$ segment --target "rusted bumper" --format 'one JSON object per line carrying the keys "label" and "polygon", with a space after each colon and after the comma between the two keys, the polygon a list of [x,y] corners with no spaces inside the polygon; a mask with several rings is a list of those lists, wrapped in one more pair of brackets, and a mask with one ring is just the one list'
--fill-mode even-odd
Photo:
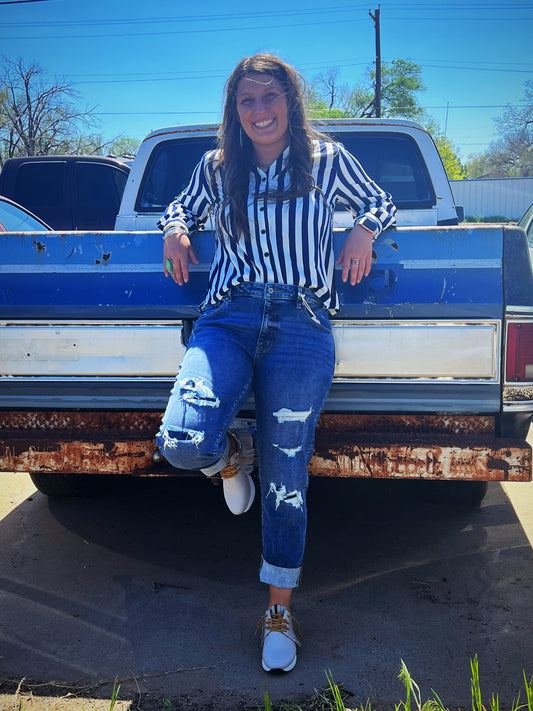
{"label": "rusted bumper", "polygon": [[[532,459],[531,448],[525,441],[497,438],[494,433],[494,418],[489,416],[371,415],[342,415],[322,414],[317,432],[315,451],[309,467],[310,474],[315,476],[380,478],[531,481]],[[173,469],[158,457],[154,437],[160,423],[161,413],[147,412],[5,412],[1,413],[0,436],[0,471],[81,473],[98,474],[127,474],[139,476],[171,476],[191,474]]]}

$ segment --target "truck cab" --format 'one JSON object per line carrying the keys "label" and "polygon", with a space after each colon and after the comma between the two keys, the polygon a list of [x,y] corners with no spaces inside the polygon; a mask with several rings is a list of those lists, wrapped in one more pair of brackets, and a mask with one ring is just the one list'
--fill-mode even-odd
{"label": "truck cab", "polygon": [[[352,120],[332,119],[314,126],[343,144],[356,157],[373,180],[392,196],[398,209],[397,222],[399,226],[453,225],[458,223],[458,214],[439,154],[429,133],[418,124],[406,120],[384,119],[377,122],[369,119]],[[186,186],[196,165],[205,151],[216,148],[217,125],[212,125],[174,127],[151,132],[141,144],[126,185],[120,210],[115,223],[115,230],[150,230],[156,228],[156,222],[170,203]],[[338,210],[335,221],[336,228],[350,226],[350,216],[346,211]]]}

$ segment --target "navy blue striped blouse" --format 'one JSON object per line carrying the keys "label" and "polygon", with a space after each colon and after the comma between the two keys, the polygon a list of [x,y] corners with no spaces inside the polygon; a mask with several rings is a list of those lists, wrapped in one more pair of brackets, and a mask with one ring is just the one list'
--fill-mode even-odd
{"label": "navy blue striped blouse", "polygon": [[186,233],[203,228],[209,215],[213,213],[217,227],[215,253],[211,267],[208,292],[204,304],[217,303],[231,287],[244,282],[279,283],[307,287],[314,291],[331,313],[338,309],[339,303],[333,280],[335,262],[332,233],[335,202],[343,203],[352,213],[355,224],[362,224],[373,231],[376,237],[387,227],[394,225],[396,209],[390,197],[368,177],[356,159],[338,143],[318,140],[313,143],[312,174],[316,187],[305,196],[284,201],[268,199],[268,191],[282,191],[288,187],[288,147],[266,171],[254,167],[250,174],[248,207],[249,237],[236,238],[231,226],[229,207],[219,210],[224,194],[220,170],[216,170],[218,163],[218,150],[207,152],[195,169],[189,185],[170,205],[158,224],[166,235],[177,229]]}

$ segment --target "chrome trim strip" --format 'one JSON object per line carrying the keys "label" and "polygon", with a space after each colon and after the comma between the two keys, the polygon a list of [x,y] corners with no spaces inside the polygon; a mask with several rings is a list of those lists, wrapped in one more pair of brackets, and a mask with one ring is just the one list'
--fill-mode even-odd
{"label": "chrome trim strip", "polygon": [[185,350],[181,340],[181,324],[171,323],[166,324],[110,323],[25,325],[11,324],[2,330],[0,342],[0,373],[9,376],[39,375],[44,376],[56,375],[63,376],[99,376],[103,374],[110,376],[163,376],[176,374]]}
{"label": "chrome trim strip", "polygon": [[[500,322],[496,320],[442,321],[334,321],[332,323],[336,347],[335,383],[411,383],[415,384],[484,383],[498,384],[500,380]],[[181,342],[181,321],[166,320],[146,322],[132,320],[107,322],[87,320],[71,321],[54,320],[47,323],[20,320],[0,323],[4,326],[0,343],[0,366],[5,377],[84,377],[115,376],[122,382],[124,377],[174,378],[185,349]]]}
{"label": "chrome trim strip", "polygon": [[424,321],[376,321],[333,321],[336,352],[335,379],[348,379],[352,382],[397,382],[401,381],[418,382],[477,382],[500,383],[501,326],[498,320],[471,320],[467,322],[449,321],[436,322]]}
{"label": "chrome trim strip", "polygon": [[517,317],[531,315],[533,318],[533,306],[506,306],[505,313],[506,316],[511,318],[516,315]]}
{"label": "chrome trim strip", "polygon": [[533,412],[533,402],[517,402],[515,403],[504,403],[502,408],[503,412]]}

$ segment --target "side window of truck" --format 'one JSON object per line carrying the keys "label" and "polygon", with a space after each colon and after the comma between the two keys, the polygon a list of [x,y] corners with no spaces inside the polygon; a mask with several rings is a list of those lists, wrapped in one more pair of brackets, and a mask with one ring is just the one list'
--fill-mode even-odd
{"label": "side window of truck", "polygon": [[59,208],[65,206],[66,198],[64,193],[65,181],[66,162],[59,161],[49,162],[43,161],[41,162],[22,164],[17,172],[14,194],[14,200],[37,214],[41,208]]}
{"label": "side window of truck", "polygon": [[411,137],[401,133],[366,132],[358,132],[331,134],[333,138],[344,144],[345,148],[357,158],[366,172],[378,185],[391,194],[396,206],[401,209],[417,209],[430,208],[436,204],[436,197],[425,162],[416,143]]}
{"label": "side window of truck", "polygon": [[163,142],[157,146],[150,156],[137,199],[135,209],[139,212],[148,212],[161,213],[187,185],[195,167],[205,152],[216,147],[216,140],[213,136],[201,138],[186,138]]}
{"label": "side window of truck", "polygon": [[118,211],[128,175],[127,171],[104,164],[85,162],[77,162],[76,167],[76,179],[78,195],[78,205],[82,208],[108,208]]}

